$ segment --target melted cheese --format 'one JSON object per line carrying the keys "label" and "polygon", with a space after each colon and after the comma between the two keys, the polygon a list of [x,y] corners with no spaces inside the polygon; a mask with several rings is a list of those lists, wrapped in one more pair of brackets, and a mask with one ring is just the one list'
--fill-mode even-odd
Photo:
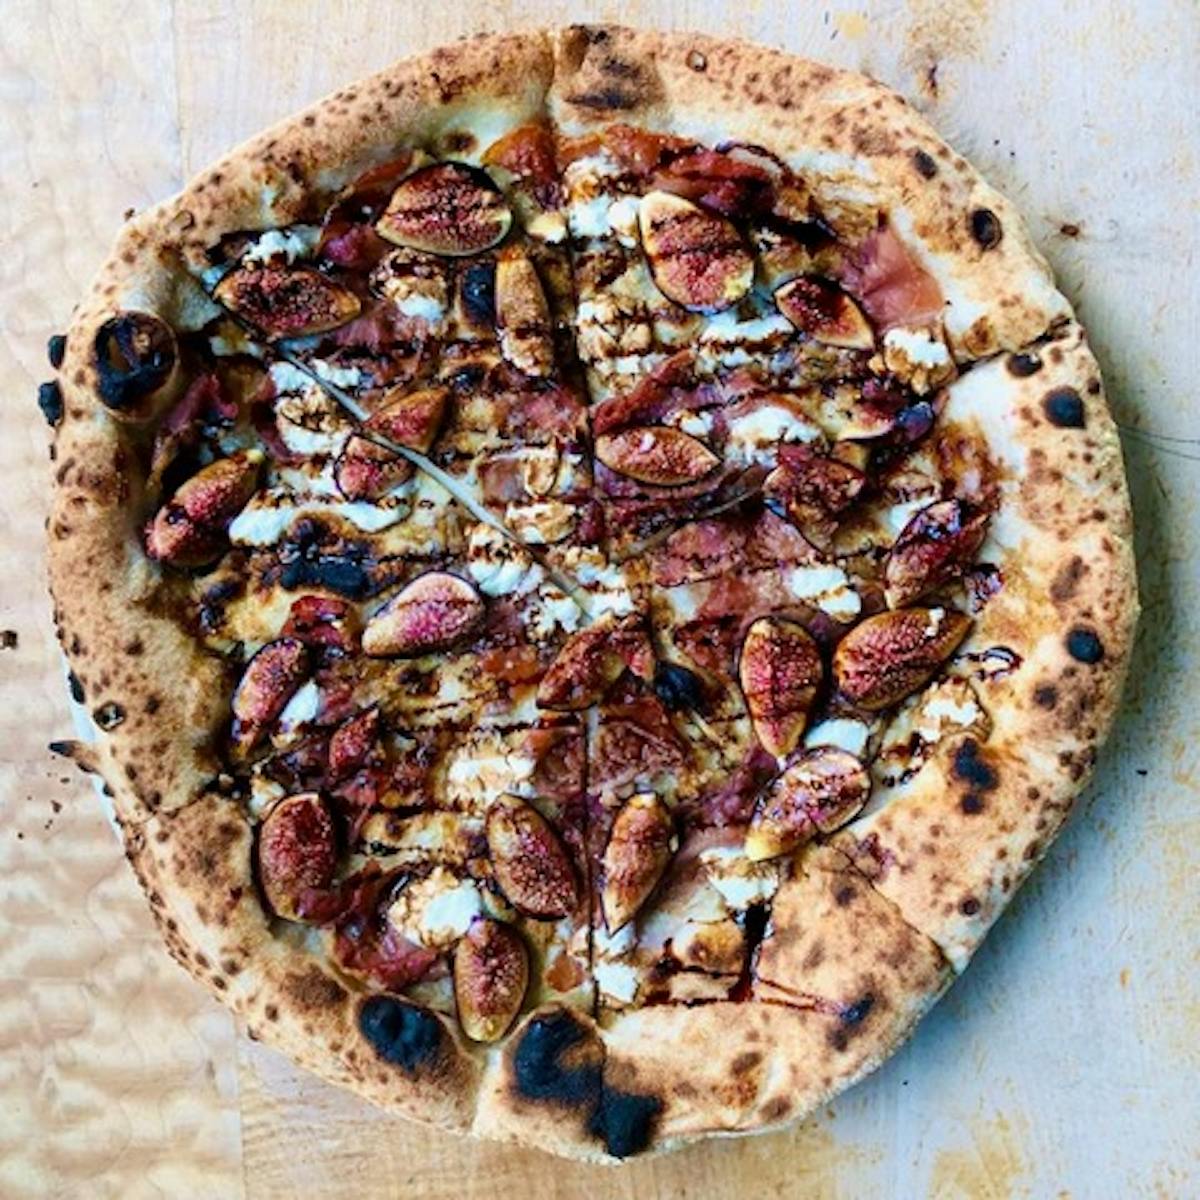
{"label": "melted cheese", "polygon": [[861,609],[861,599],[851,586],[845,572],[836,566],[826,565],[822,566],[801,566],[793,568],[786,576],[787,587],[798,599],[813,601],[821,610],[838,619],[849,619],[857,616]]}
{"label": "melted cheese", "polygon": [[805,747],[828,746],[844,750],[858,757],[864,756],[871,728],[864,722],[846,718],[830,718],[819,723],[811,728],[805,736]]}
{"label": "melted cheese", "polygon": [[241,258],[242,265],[250,266],[266,264],[281,257],[289,264],[312,253],[320,237],[320,227],[309,225],[295,225],[286,229],[266,231],[247,247]]}

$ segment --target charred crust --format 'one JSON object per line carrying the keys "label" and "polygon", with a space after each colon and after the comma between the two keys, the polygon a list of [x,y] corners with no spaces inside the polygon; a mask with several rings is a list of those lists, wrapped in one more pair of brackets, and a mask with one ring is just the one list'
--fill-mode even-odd
{"label": "charred crust", "polygon": [[51,427],[55,427],[61,422],[64,410],[64,403],[61,389],[57,381],[47,381],[39,385],[37,395],[37,404],[46,421]]}
{"label": "charred crust", "polygon": [[67,341],[66,336],[62,334],[54,334],[49,337],[47,344],[47,358],[50,366],[56,370],[60,368],[65,356]]}
{"label": "charred crust", "polygon": [[85,701],[85,691],[82,682],[74,671],[68,672],[68,685],[71,697],[74,702],[82,705]]}
{"label": "charred crust", "polygon": [[122,724],[125,719],[125,711],[122,706],[114,702],[109,702],[97,707],[91,715],[95,723],[101,730],[108,732]]}
{"label": "charred crust", "polygon": [[1077,661],[1089,665],[1095,665],[1104,659],[1105,653],[1102,641],[1094,630],[1085,626],[1076,626],[1069,631],[1066,638],[1066,648],[1070,656]]}
{"label": "charred crust", "polygon": [[1038,707],[1048,710],[1054,709],[1058,702],[1058,690],[1054,685],[1050,684],[1039,685],[1034,691],[1033,700]]}
{"label": "charred crust", "polygon": [[1048,391],[1043,400],[1043,410],[1050,423],[1060,428],[1076,428],[1081,429],[1085,427],[1085,412],[1082,398],[1076,388],[1065,386]]}
{"label": "charred crust", "polygon": [[933,179],[938,174],[938,167],[935,159],[925,150],[919,149],[913,152],[912,159],[913,165],[918,174],[927,180]]}
{"label": "charred crust", "polygon": [[433,1014],[422,1008],[393,996],[377,995],[366,999],[359,1008],[357,1020],[359,1030],[379,1058],[412,1074],[432,1066],[444,1052],[446,1035],[443,1026]]}
{"label": "charred crust", "polygon": [[1018,378],[1027,378],[1041,370],[1043,365],[1040,357],[1033,353],[1020,352],[1011,354],[1007,359],[1006,366],[1009,373]]}
{"label": "charred crust", "polygon": [[861,1024],[871,1011],[875,1003],[875,996],[871,993],[867,993],[858,1000],[852,1004],[845,1007],[840,1014],[840,1019],[843,1025],[851,1027]]}
{"label": "charred crust", "polygon": [[174,369],[176,358],[174,335],[165,322],[148,314],[131,312],[119,314],[104,322],[96,333],[94,351],[99,397],[108,408],[120,412],[135,408],[139,402],[162,387]]}
{"label": "charred crust", "polygon": [[979,743],[973,738],[967,737],[954,753],[953,764],[954,775],[974,788],[983,791],[995,790],[999,781],[996,771],[981,756]]}
{"label": "charred crust", "polygon": [[562,1009],[534,1017],[520,1034],[513,1057],[516,1093],[525,1099],[586,1113],[586,1130],[602,1142],[609,1154],[622,1159],[642,1151],[650,1142],[663,1101],[651,1095],[623,1091],[603,1083],[603,1049],[595,1035],[569,1011]]}
{"label": "charred crust", "polygon": [[987,208],[981,207],[972,211],[969,217],[969,224],[971,235],[982,250],[989,250],[997,246],[1002,239],[1003,229],[1000,220],[993,211]]}

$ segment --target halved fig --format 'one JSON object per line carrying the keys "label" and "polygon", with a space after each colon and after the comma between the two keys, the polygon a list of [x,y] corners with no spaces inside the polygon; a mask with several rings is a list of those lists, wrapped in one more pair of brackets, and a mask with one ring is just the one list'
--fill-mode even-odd
{"label": "halved fig", "polygon": [[495,878],[508,901],[521,912],[538,919],[551,919],[565,916],[575,908],[577,897],[576,879],[569,857],[553,827],[531,804],[516,796],[504,794],[492,801],[486,816],[487,845]]}
{"label": "halved fig", "polygon": [[665,804],[655,793],[638,793],[629,799],[616,815],[603,857],[603,882],[601,902],[605,924],[609,934],[615,934],[634,917],[653,891],[663,874],[674,852],[675,830],[671,813]]}
{"label": "halved fig", "polygon": [[953,609],[939,608],[912,608],[880,613],[867,619],[852,629],[838,644],[833,661],[833,672],[838,689],[851,702],[870,711],[880,711],[897,703],[926,683],[963,640],[971,624],[970,617]]}
{"label": "halved fig", "polygon": [[260,450],[235,453],[209,464],[183,483],[168,502],[157,512],[146,533],[146,549],[150,558],[181,567],[203,566],[217,558],[226,544],[226,532],[231,522],[253,495],[263,457]]}
{"label": "halved fig", "polygon": [[819,454],[805,445],[781,449],[778,464],[763,481],[763,496],[767,507],[796,526],[814,547],[822,551],[830,550],[838,525],[838,518],[862,492],[867,480],[863,471],[837,459]]}
{"label": "halved fig", "polygon": [[972,512],[959,498],[935,502],[917,512],[907,523],[890,550],[884,569],[885,598],[889,607],[895,609],[911,603],[961,574],[971,563],[986,535],[989,516],[985,510]]}
{"label": "halved fig", "polygon": [[711,313],[731,307],[748,293],[753,283],[754,263],[752,254],[735,227],[729,221],[677,195],[664,191],[653,191],[644,196],[638,208],[638,221],[643,245],[656,286],[666,297],[690,310]]}
{"label": "halved fig", "polygon": [[529,984],[528,951],[522,937],[511,927],[496,919],[477,917],[455,948],[453,967],[454,990],[460,1024],[465,1035],[476,1042],[493,1042],[501,1038],[511,1025],[520,1009]]}
{"label": "halved fig", "polygon": [[788,755],[798,745],[823,675],[822,662],[817,644],[802,626],[792,621],[769,616],[760,618],[751,625],[743,642],[739,662],[739,678],[756,736],[764,750],[778,758]]}
{"label": "halved fig", "polygon": [[327,805],[317,793],[303,793],[283,798],[273,807],[261,826],[258,842],[258,874],[263,893],[271,909],[278,915],[290,921],[301,920],[298,909],[302,893],[308,889],[326,889],[333,883],[337,862],[336,828]]}
{"label": "halved fig", "polygon": [[539,707],[570,711],[582,710],[597,702],[627,669],[647,682],[653,680],[654,666],[653,650],[642,619],[634,613],[618,618],[610,615],[571,635],[566,641],[539,684],[536,700]]}
{"label": "halved fig", "polygon": [[745,841],[745,852],[750,861],[761,861],[791,852],[821,833],[831,832],[853,818],[864,807],[870,791],[870,776],[862,762],[844,750],[831,747],[818,747],[804,753],[773,782],[756,806]]}
{"label": "halved fig", "polygon": [[851,297],[834,283],[816,276],[801,276],[783,285],[774,294],[775,304],[784,317],[814,341],[834,347],[855,350],[870,350],[874,348],[874,336],[871,327],[862,311]]}
{"label": "halved fig", "polygon": [[347,440],[334,465],[334,480],[338,489],[347,500],[374,502],[410,479],[416,471],[413,465],[393,451],[356,433]]}
{"label": "halved fig", "polygon": [[549,307],[536,268],[531,260],[522,254],[501,258],[496,264],[494,281],[495,315],[501,351],[505,359],[518,370],[528,376],[544,378],[552,372],[554,351]]}
{"label": "halved fig", "polygon": [[309,676],[309,651],[305,644],[296,638],[284,637],[265,644],[250,659],[232,696],[232,740],[235,756],[243,758],[252,751],[301,685]]}
{"label": "halved fig", "polygon": [[117,416],[128,420],[147,420],[157,415],[181,387],[176,336],[170,325],[151,313],[126,310],[104,322],[96,333],[94,350],[99,397],[105,406]]}
{"label": "halved fig", "polygon": [[341,724],[330,737],[327,758],[330,779],[335,780],[343,779],[364,766],[377,748],[380,719],[379,708],[374,706],[354,715]]}
{"label": "halved fig", "polygon": [[214,290],[214,298],[270,337],[297,338],[334,329],[357,317],[361,310],[361,302],[354,293],[313,268],[300,266],[273,267],[239,267],[224,276]]}
{"label": "halved fig", "polygon": [[475,254],[495,246],[507,235],[512,223],[512,214],[499,189],[484,170],[462,163],[449,162],[430,165],[414,172],[400,183],[375,227],[380,236],[392,243],[427,252],[452,257]]}
{"label": "halved fig", "polygon": [[675,486],[696,482],[712,472],[721,459],[704,443],[678,429],[667,426],[642,426],[599,436],[595,443],[595,453],[598,460],[613,471],[643,483],[661,486]]}
{"label": "halved fig", "polygon": [[363,633],[362,648],[371,657],[410,657],[448,648],[468,635],[481,623],[485,614],[484,602],[473,586],[461,577],[446,572],[432,571],[419,576],[408,584],[369,619]]}
{"label": "halved fig", "polygon": [[366,422],[366,429],[384,436],[408,448],[424,453],[430,450],[445,419],[451,394],[449,387],[438,386],[405,393],[400,387],[386,392],[381,404]]}

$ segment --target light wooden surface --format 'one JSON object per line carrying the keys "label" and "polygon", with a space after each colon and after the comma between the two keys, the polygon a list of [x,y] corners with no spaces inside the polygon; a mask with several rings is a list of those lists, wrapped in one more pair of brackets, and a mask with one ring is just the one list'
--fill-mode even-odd
{"label": "light wooden surface", "polygon": [[70,734],[64,688],[42,588],[41,539],[47,488],[46,431],[32,402],[47,333],[62,326],[126,211],[159,199],[244,134],[391,59],[479,29],[597,18],[736,33],[876,73],[928,112],[941,130],[1019,202],[1091,330],[1122,421],[1178,437],[1200,437],[1197,271],[1200,17],[1190,0],[1146,4],[977,0],[872,5],[690,2],[434,4],[223,0],[6,0],[0,33],[0,361],[5,423],[0,445],[0,629],[15,629],[20,642],[0,656],[0,1197],[489,1197],[981,1197],[1184,1197],[1200,1195],[1196,1074],[1200,1064],[1198,801],[1197,514],[1200,448],[1177,444],[1173,456],[1128,437],[1146,614],[1123,726],[1074,822],[960,983],[895,1060],[798,1133],[715,1145],[614,1171],[574,1167],[537,1155],[462,1143],[391,1120],[311,1079],[247,1039],[167,960],[90,787],[46,752],[50,739]]}

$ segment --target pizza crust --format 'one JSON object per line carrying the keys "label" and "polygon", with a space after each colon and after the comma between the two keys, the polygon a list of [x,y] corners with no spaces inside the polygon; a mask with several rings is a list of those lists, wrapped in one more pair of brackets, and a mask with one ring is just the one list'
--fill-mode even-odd
{"label": "pizza crust", "polygon": [[[890,91],[867,79],[738,42],[607,28],[574,28],[560,33],[481,38],[405,62],[339,93],[238,148],[174,198],[129,222],[72,325],[61,376],[66,412],[55,439],[56,485],[50,523],[50,580],[63,647],[103,733],[90,759],[111,787],[129,856],[172,954],[256,1034],[325,1078],[412,1119],[606,1162],[709,1134],[749,1132],[792,1122],[873,1068],[901,1041],[970,955],[1066,818],[1114,716],[1137,615],[1129,514],[1118,441],[1085,338],[1012,208]],[[437,145],[452,129],[509,126],[545,107],[568,134],[618,119],[711,142],[745,138],[828,174],[829,197],[848,190],[892,211],[947,297],[946,330],[960,364],[1017,349],[971,367],[951,390],[950,414],[977,421],[1013,471],[993,536],[1007,585],[985,608],[966,649],[1006,643],[1024,660],[1011,682],[984,690],[994,732],[985,744],[968,735],[947,741],[888,805],[798,858],[777,897],[753,1001],[659,1006],[617,1014],[600,1026],[576,1011],[553,1006],[528,1015],[501,1047],[465,1045],[449,1020],[395,997],[369,1000],[292,931],[280,938],[260,901],[252,867],[253,830],[235,804],[210,790],[219,765],[211,746],[228,721],[226,668],[171,616],[172,589],[140,549],[137,425],[114,419],[99,401],[92,347],[100,324],[121,309],[152,311],[180,328],[197,329],[217,311],[182,265],[202,266],[205,248],[229,231],[274,227],[313,216],[346,181],[414,139]]]}

